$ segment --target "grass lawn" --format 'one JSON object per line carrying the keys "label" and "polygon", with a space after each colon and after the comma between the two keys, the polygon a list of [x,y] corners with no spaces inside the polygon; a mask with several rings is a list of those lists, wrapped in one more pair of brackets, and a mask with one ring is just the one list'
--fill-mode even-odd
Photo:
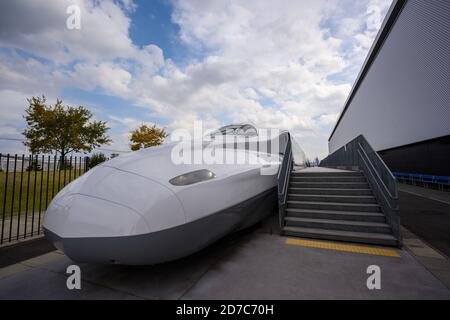
{"label": "grass lawn", "polygon": [[[13,213],[14,215],[20,212],[23,213],[27,210],[30,212],[44,211],[54,196],[60,190],[71,181],[81,175],[85,171],[77,169],[68,170],[44,171],[20,172],[15,173],[11,172],[7,174],[0,172],[0,218],[5,211],[5,217],[9,217]],[[5,199],[5,185],[6,187],[6,202]]]}

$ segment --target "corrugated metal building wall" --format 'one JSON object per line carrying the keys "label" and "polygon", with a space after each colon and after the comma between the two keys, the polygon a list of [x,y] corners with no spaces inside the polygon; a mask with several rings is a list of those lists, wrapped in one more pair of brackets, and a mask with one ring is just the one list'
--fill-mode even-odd
{"label": "corrugated metal building wall", "polygon": [[[390,28],[384,39],[378,38],[378,49],[372,51],[365,65],[366,71],[360,74],[359,85],[355,87],[337,124],[329,140],[329,151],[332,153],[357,136],[362,133],[375,149],[379,151],[396,148],[419,142],[450,135],[450,0],[409,0],[407,1],[394,1],[390,11],[391,25],[383,28]],[[401,8],[397,12],[393,11],[394,6]],[[446,151],[450,151],[448,142]]]}

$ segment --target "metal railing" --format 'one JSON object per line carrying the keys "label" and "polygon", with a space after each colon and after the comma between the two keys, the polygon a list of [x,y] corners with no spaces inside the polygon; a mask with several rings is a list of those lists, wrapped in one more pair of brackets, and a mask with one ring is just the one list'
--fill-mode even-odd
{"label": "metal railing", "polygon": [[398,182],[403,183],[414,185],[418,185],[422,187],[436,189],[440,190],[445,192],[450,190],[450,176],[441,176],[425,174],[412,173],[396,172],[392,172],[396,178]]}
{"label": "metal railing", "polygon": [[358,167],[364,174],[368,180],[377,199],[386,217],[387,223],[391,226],[393,235],[398,239],[400,246],[402,242],[400,228],[399,208],[398,199],[397,184],[396,179],[390,170],[375,150],[374,150],[362,134],[358,136],[320,162],[320,167]]}
{"label": "metal railing", "polygon": [[278,186],[278,196],[279,216],[280,232],[282,232],[284,221],[285,212],[286,206],[287,193],[288,193],[289,180],[293,165],[292,145],[291,142],[290,134],[288,134],[288,139],[283,155],[283,159],[281,165],[277,178]]}
{"label": "metal railing", "polygon": [[10,242],[32,237],[42,233],[43,215],[48,205],[55,195],[66,185],[89,169],[89,157],[64,157],[37,155],[20,155],[0,154],[0,245]]}

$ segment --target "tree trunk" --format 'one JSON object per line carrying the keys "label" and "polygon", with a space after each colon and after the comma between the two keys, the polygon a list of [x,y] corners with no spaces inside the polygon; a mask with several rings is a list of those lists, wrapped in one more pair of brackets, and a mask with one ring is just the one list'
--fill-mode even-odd
{"label": "tree trunk", "polygon": [[60,153],[61,153],[59,169],[61,170],[65,170],[66,166],[66,164],[65,157],[67,153],[63,150],[61,150]]}

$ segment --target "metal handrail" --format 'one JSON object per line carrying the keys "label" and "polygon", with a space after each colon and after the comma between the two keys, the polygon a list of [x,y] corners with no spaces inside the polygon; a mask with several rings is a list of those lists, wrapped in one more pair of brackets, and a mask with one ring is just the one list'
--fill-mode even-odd
{"label": "metal handrail", "polygon": [[286,204],[287,192],[289,181],[290,174],[292,169],[292,149],[290,136],[288,133],[288,140],[284,151],[282,163],[277,177],[278,187],[278,195],[279,217],[280,231],[282,230],[285,213]]}
{"label": "metal handrail", "polygon": [[[391,209],[397,209],[398,207],[399,206],[393,207],[390,202],[385,193],[384,192],[380,194],[382,194],[385,201],[387,202]],[[370,163],[372,167],[373,167],[372,163],[371,163],[369,158],[365,159],[364,159],[361,154],[361,158],[366,168],[368,167],[367,164],[366,160]],[[366,170],[369,171],[371,175],[374,179],[374,182],[378,185],[376,186],[380,187],[379,181],[377,180],[375,176],[372,172],[371,170]],[[385,188],[387,188],[384,183],[383,183],[380,179],[381,183],[389,194],[390,195],[389,191]],[[379,176],[377,172],[375,171],[378,177],[379,179]],[[358,152],[360,153],[359,149]]]}
{"label": "metal handrail", "polygon": [[[391,171],[386,164],[375,150],[371,146],[365,138],[364,136],[360,135],[358,138],[358,145],[364,153],[369,160],[373,168],[380,180],[386,188],[386,190],[392,198],[398,198],[397,186],[395,177]],[[363,144],[367,145],[370,153],[374,155],[372,161],[364,148]],[[380,167],[378,170],[375,167],[374,162],[378,163]],[[385,179],[379,175],[383,172],[386,176]],[[391,188],[390,188],[385,184],[388,183]]]}
{"label": "metal handrail", "polygon": [[[397,188],[394,189],[395,193],[394,196],[383,181],[375,167],[364,149],[359,142],[358,144],[362,152],[369,163],[371,167],[375,173],[378,179],[383,187],[383,188],[388,194],[391,198],[398,198],[397,189]],[[387,169],[389,173],[390,173],[393,180],[395,180],[395,178],[389,169]],[[359,150],[358,151],[362,159],[364,160]],[[384,160],[383,163],[384,165]]]}
{"label": "metal handrail", "polygon": [[357,167],[363,171],[371,186],[375,196],[379,202],[382,210],[385,214],[387,222],[391,227],[394,235],[401,246],[401,240],[398,198],[396,179],[385,163],[374,149],[370,145],[363,135],[360,135],[321,161],[320,166],[325,167]]}

